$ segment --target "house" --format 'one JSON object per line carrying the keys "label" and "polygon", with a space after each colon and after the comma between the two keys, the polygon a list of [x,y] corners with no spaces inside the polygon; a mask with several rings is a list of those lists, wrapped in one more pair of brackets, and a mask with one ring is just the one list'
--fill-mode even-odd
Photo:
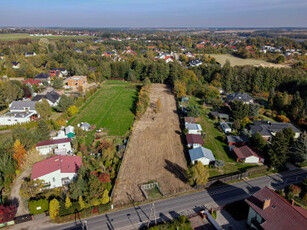
{"label": "house", "polygon": [[222,88],[218,87],[215,88],[218,89],[218,90],[220,94],[224,94],[225,92]]}
{"label": "house", "polygon": [[51,78],[63,77],[62,73],[60,72],[62,71],[56,70],[49,70],[48,73]]}
{"label": "house", "polygon": [[241,147],[235,148],[233,148],[233,150],[237,158],[237,162],[250,163],[264,163],[264,158],[257,153],[257,152],[246,145]]}
{"label": "house", "polygon": [[71,142],[71,138],[60,138],[62,139],[50,140],[42,141],[38,143],[37,142],[36,148],[39,152],[40,155],[46,155],[49,153],[53,153],[59,155],[65,155],[70,154],[72,153]]}
{"label": "house", "polygon": [[36,53],[34,52],[26,52],[25,54],[25,58],[26,57],[36,56]]}
{"label": "house", "polygon": [[183,52],[183,56],[184,54],[185,56],[191,58],[196,56],[190,52]]}
{"label": "house", "polygon": [[87,85],[87,77],[85,76],[72,76],[74,77],[67,78],[66,81],[66,85],[70,88],[76,88],[80,86],[82,87]]}
{"label": "house", "polygon": [[70,125],[66,127],[65,130],[65,135],[70,138],[76,137],[75,136],[74,127]]}
{"label": "house", "polygon": [[60,77],[62,74],[62,77],[68,75],[68,71],[64,68],[54,68],[51,70],[55,71],[59,71],[60,73]]}
{"label": "house", "polygon": [[39,179],[44,181],[45,183],[50,185],[49,189],[50,188],[62,187],[72,182],[77,175],[77,173],[80,168],[82,164],[82,160],[81,156],[56,156],[49,158],[34,164],[32,169],[31,180]]}
{"label": "house", "polygon": [[205,45],[203,44],[198,44],[197,43],[196,48],[205,48]]}
{"label": "house", "polygon": [[190,67],[196,67],[204,63],[200,60],[198,59],[194,59],[190,61],[189,64]]}
{"label": "house", "polygon": [[201,136],[202,135],[196,134],[187,134],[186,136],[187,144],[189,148],[196,148],[201,146],[204,145],[204,142]]}
{"label": "house", "polygon": [[19,69],[20,67],[20,63],[18,62],[11,62],[13,70],[14,69]]}
{"label": "house", "polygon": [[250,125],[250,128],[249,128],[252,134],[253,135],[258,132],[261,134],[264,139],[269,140],[273,137],[271,136],[275,136],[277,132],[279,132],[286,128],[291,128],[293,131],[295,135],[294,134],[294,138],[298,138],[302,132],[290,123],[277,122],[265,121],[254,121],[253,125]]}
{"label": "house", "polygon": [[190,134],[201,134],[202,130],[202,128],[200,124],[185,124],[185,128],[187,129],[189,135]]}
{"label": "house", "polygon": [[231,136],[227,136],[227,142],[229,147],[230,145],[230,149],[232,152],[233,147],[239,147],[245,145],[249,142],[249,138],[244,136],[235,136],[229,135]]}
{"label": "house", "polygon": [[184,103],[188,103],[189,101],[189,97],[185,96],[182,96],[181,98],[181,102]]}
{"label": "house", "polygon": [[61,95],[54,91],[50,91],[52,92],[47,92],[47,94],[43,95],[37,95],[34,97],[33,97],[32,101],[37,101],[41,102],[43,100],[41,99],[46,99],[50,106],[52,107],[56,107],[58,104],[60,100],[61,96]]}
{"label": "house", "polygon": [[184,120],[185,124],[195,124],[196,122],[195,123],[195,118],[193,117],[184,117]]}
{"label": "house", "polygon": [[50,85],[50,76],[49,75],[42,72],[40,73],[34,77],[35,79],[43,82],[44,81],[49,83]]}
{"label": "house", "polygon": [[260,230],[288,230],[292,229],[299,230],[307,230],[307,211],[301,207],[296,206],[292,205],[279,195],[272,190],[265,186],[264,188],[255,193],[244,201],[249,205],[249,209],[247,221],[247,225],[252,229]]}
{"label": "house", "polygon": [[166,63],[172,62],[175,60],[170,56],[165,56],[164,60],[165,60]]}
{"label": "house", "polygon": [[9,106],[10,112],[5,113],[3,116],[0,116],[0,125],[12,125],[20,123],[24,123],[29,122],[38,117],[39,117],[35,108],[35,102],[29,101],[13,101]]}
{"label": "house", "polygon": [[111,55],[115,54],[112,52],[107,51],[103,53],[102,56],[111,57]]}
{"label": "house", "polygon": [[224,132],[227,133],[231,133],[232,130],[228,124],[229,123],[224,122],[220,122],[220,125]]}
{"label": "house", "polygon": [[30,78],[31,79],[27,79],[23,81],[25,82],[23,83],[28,84],[32,86],[35,85],[37,86],[41,86],[42,85],[42,81]]}
{"label": "house", "polygon": [[237,93],[228,94],[226,97],[228,101],[228,102],[232,102],[236,100],[241,101],[245,104],[247,104],[254,103],[254,99],[248,94],[244,92],[235,92]]}
{"label": "house", "polygon": [[80,122],[82,123],[78,124],[78,128],[79,127],[84,131],[89,131],[90,129],[90,124],[86,122]]}
{"label": "house", "polygon": [[195,164],[196,161],[200,161],[203,165],[209,165],[211,161],[212,162],[215,161],[215,158],[211,150],[203,147],[201,145],[201,147],[190,149],[189,152],[190,158],[192,163]]}

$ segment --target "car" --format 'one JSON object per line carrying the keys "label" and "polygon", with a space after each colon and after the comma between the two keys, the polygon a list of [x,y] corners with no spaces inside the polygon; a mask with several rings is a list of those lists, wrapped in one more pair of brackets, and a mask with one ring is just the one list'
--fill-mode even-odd
{"label": "car", "polygon": [[207,216],[204,209],[199,212],[199,213],[202,218],[202,219],[206,219]]}

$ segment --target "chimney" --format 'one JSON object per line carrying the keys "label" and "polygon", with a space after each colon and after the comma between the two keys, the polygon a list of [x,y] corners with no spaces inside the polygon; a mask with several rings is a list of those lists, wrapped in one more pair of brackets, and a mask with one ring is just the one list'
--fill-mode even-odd
{"label": "chimney", "polygon": [[291,205],[294,206],[294,202],[295,203],[293,198],[291,201]]}
{"label": "chimney", "polygon": [[270,205],[270,201],[272,201],[268,198],[266,198],[265,200],[264,198],[263,205],[262,210],[263,208],[263,210],[269,207]]}

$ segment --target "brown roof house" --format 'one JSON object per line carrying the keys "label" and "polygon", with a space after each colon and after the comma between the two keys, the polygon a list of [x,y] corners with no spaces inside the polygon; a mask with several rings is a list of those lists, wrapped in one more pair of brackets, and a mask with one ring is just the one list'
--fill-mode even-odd
{"label": "brown roof house", "polygon": [[66,88],[74,88],[72,89],[79,87],[79,86],[83,87],[87,85],[87,77],[85,76],[73,76],[66,79]]}
{"label": "brown roof house", "polygon": [[289,203],[283,198],[273,191],[267,187],[265,187],[254,194],[250,197],[245,200],[249,206],[249,209],[247,223],[252,229],[262,230],[307,230],[307,210],[297,206],[294,206]]}
{"label": "brown roof house", "polygon": [[246,145],[238,148],[234,148],[233,150],[237,158],[238,163],[239,162],[248,163],[264,163],[264,158],[254,150],[249,147]]}
{"label": "brown roof house", "polygon": [[188,147],[191,148],[196,148],[201,146],[204,145],[204,142],[201,136],[202,135],[196,134],[188,134],[186,135],[187,143]]}

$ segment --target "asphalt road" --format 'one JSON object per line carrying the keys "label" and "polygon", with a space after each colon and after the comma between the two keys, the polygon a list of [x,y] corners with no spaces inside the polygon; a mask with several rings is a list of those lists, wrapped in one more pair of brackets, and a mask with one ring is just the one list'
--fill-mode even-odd
{"label": "asphalt road", "polygon": [[[158,221],[164,220],[168,220],[183,214],[190,214],[198,211],[203,208],[209,208],[224,205],[239,200],[244,199],[259,190],[265,186],[276,189],[279,189],[293,183],[298,183],[307,177],[307,169],[299,169],[286,172],[282,174],[275,174],[231,184],[232,185],[227,184],[217,187],[190,194],[184,195],[155,202],[155,210]],[[89,230],[98,230],[129,229],[138,229],[140,226],[147,225],[150,215],[151,203],[138,206],[86,219]],[[77,220],[77,223],[72,223],[54,226],[47,230],[64,229],[77,229],[75,226],[81,222]],[[153,221],[153,214],[151,219]]]}

